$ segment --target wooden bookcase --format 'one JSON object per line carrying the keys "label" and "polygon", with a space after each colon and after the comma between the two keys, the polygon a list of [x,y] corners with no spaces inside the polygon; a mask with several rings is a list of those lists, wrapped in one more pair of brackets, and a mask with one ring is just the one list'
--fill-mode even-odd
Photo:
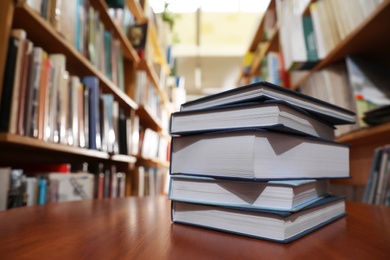
{"label": "wooden bookcase", "polygon": [[[159,79],[152,65],[141,60],[125,34],[109,15],[107,3],[103,0],[90,0],[90,5],[99,12],[101,21],[110,32],[114,38],[119,40],[124,60],[125,91],[123,91],[101,72],[84,56],[58,33],[51,25],[25,3],[17,3],[13,0],[5,0],[0,2],[0,56],[0,81],[2,86],[8,47],[8,40],[12,28],[24,29],[27,33],[27,37],[36,45],[41,47],[48,53],[63,53],[66,57],[67,69],[70,73],[80,77],[92,75],[98,77],[101,92],[113,94],[114,98],[127,116],[133,111],[139,116],[141,126],[149,128],[159,133],[169,140],[166,127],[146,107],[138,105],[129,95],[134,87],[134,73],[136,69],[147,71],[148,78],[154,84],[166,111],[170,113],[169,99],[164,90],[158,87]],[[103,163],[117,166],[118,171],[125,172],[128,176],[127,180],[131,179],[136,164],[141,165],[169,168],[169,162],[165,161],[145,159],[140,156],[113,154],[101,151],[75,147],[39,140],[34,138],[7,133],[0,133],[0,166],[17,166],[24,163],[40,163],[44,164],[59,163],[81,163],[85,162],[93,164]],[[154,27],[153,36],[148,38],[159,56],[154,59],[163,65],[168,74],[169,67],[159,45],[156,32]],[[129,0],[125,2],[138,21],[146,20],[138,3],[133,0]],[[2,91],[0,86],[0,96]]]}
{"label": "wooden bookcase", "polygon": [[[352,31],[334,47],[332,51],[313,68],[305,73],[296,81],[291,85],[291,89],[296,90],[315,72],[327,66],[335,63],[344,60],[347,55],[354,54],[359,56],[366,57],[388,67],[390,66],[390,52],[388,47],[390,44],[390,28],[386,25],[390,24],[390,0],[385,0]],[[335,184],[344,186],[348,189],[357,189],[361,192],[367,184],[375,148],[390,143],[390,122],[385,124],[361,129],[345,134],[337,138],[336,141],[351,144],[350,155],[350,159],[351,179],[334,181]],[[261,51],[255,54],[250,72],[246,74],[243,69],[237,81],[237,85],[242,85],[249,84],[252,76],[257,75],[261,67],[261,63],[265,56],[270,51],[282,52],[281,44],[289,44],[281,42],[280,35],[280,25],[277,21],[273,33],[265,43]],[[254,36],[248,48],[247,52],[255,52],[257,47],[260,42],[264,41],[264,16],[260,21]],[[265,12],[265,13],[276,8],[276,1],[272,0],[271,1]],[[315,2],[315,0],[311,0],[302,13],[309,14],[309,4]],[[362,193],[352,197],[352,200],[360,200]]]}

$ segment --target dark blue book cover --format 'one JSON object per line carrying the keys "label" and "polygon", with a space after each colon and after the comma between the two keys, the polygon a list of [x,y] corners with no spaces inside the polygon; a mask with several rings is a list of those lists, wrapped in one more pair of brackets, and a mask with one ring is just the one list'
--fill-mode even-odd
{"label": "dark blue book cover", "polygon": [[88,76],[83,78],[82,82],[89,90],[89,149],[101,150],[101,131],[100,112],[100,106],[99,108],[100,95],[99,82],[96,76]]}

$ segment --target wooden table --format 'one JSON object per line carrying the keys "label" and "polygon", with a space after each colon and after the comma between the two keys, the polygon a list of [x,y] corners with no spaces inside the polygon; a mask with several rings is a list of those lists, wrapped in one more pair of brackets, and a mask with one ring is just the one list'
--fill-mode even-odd
{"label": "wooden table", "polygon": [[390,259],[390,207],[376,206],[354,203],[347,203],[347,216],[289,244],[281,244],[172,223],[170,219],[170,202],[164,196],[155,198],[135,198],[96,200],[53,204],[20,208],[0,212],[0,259],[18,259],[22,258],[51,259],[208,259],[344,259]]}

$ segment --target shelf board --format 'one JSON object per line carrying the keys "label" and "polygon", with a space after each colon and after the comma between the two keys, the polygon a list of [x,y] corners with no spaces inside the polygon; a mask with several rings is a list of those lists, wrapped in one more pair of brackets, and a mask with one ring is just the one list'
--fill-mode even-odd
{"label": "shelf board", "polygon": [[294,90],[298,89],[302,83],[306,81],[313,73],[333,63],[343,60],[347,55],[354,54],[376,60],[388,65],[390,62],[390,52],[383,53],[383,50],[387,49],[390,45],[389,28],[386,24],[390,24],[390,1],[386,0],[368,17],[347,36],[337,44],[335,48],[321,61],[305,76],[300,79],[297,83],[292,86]]}
{"label": "shelf board", "polygon": [[138,156],[137,159],[137,165],[141,166],[156,167],[160,167],[169,168],[170,164],[168,161],[166,161],[158,159],[150,159],[144,158],[140,156]]}
{"label": "shelf board", "polygon": [[140,105],[138,109],[136,111],[137,115],[140,117],[141,123],[144,126],[153,130],[157,132],[159,132],[163,131],[163,127],[162,127],[160,119],[159,119],[154,115],[153,114],[147,106]]}
{"label": "shelf board", "polygon": [[135,109],[139,106],[122,91],[110,80],[89,62],[88,59],[79,52],[58,33],[55,30],[47,21],[42,18],[27,6],[27,4],[18,4],[15,10],[13,24],[13,28],[21,28],[26,30],[28,38],[37,46],[39,46],[49,53],[63,53],[66,57],[67,70],[68,68],[72,75],[73,73],[81,77],[93,75],[99,79],[101,88],[104,93],[112,93],[117,101],[123,106],[126,106]]}
{"label": "shelf board", "polygon": [[108,12],[108,7],[105,1],[101,0],[96,0],[98,1],[91,1],[91,4],[98,12],[99,10],[100,18],[103,22],[105,26],[105,28],[109,29],[113,34],[114,37],[120,41],[122,48],[124,57],[133,61],[137,64],[140,60],[140,59],[137,53],[129,41],[127,37],[123,32],[121,28],[115,23],[109,15]]}
{"label": "shelf board", "polygon": [[133,156],[119,154],[115,154],[110,156],[110,159],[116,162],[122,162],[131,164],[135,164],[137,160],[137,158]]}
{"label": "shelf board", "polygon": [[337,142],[349,143],[353,145],[356,144],[366,144],[373,143],[378,141],[382,141],[384,143],[390,143],[390,122],[376,126],[373,126],[368,128],[364,128],[344,135],[336,139]]}
{"label": "shelf board", "polygon": [[[117,155],[111,155],[106,152],[89,149],[70,146],[62,144],[52,143],[29,137],[6,133],[0,133],[0,148],[1,152],[0,161],[2,164],[8,162],[8,154],[14,162],[27,162],[31,159],[32,161],[43,162],[47,161],[78,162],[82,160],[91,161],[106,161],[118,163],[136,163],[136,157],[131,156],[115,154]],[[15,160],[15,154],[19,154],[18,155]]]}

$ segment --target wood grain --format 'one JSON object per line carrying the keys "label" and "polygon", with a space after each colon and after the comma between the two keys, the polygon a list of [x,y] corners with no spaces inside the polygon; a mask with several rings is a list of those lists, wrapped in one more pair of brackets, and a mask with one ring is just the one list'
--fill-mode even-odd
{"label": "wood grain", "polygon": [[156,198],[134,198],[97,200],[52,204],[14,209],[0,213],[0,255],[2,259],[52,259],[57,258],[68,259],[213,259],[307,259],[315,257],[315,259],[387,259],[390,254],[390,208],[356,203],[347,203],[347,216],[320,229],[290,244],[281,244],[183,225],[170,223],[170,203],[164,196]]}

